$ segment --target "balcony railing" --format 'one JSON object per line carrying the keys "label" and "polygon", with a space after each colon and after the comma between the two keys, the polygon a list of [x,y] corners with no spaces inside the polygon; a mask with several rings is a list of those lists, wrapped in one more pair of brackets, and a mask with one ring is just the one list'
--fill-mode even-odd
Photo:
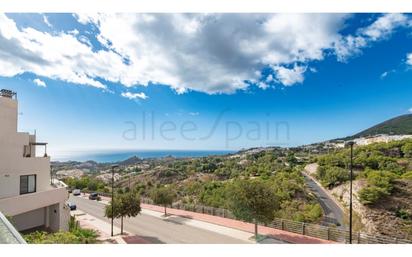
{"label": "balcony railing", "polygon": [[44,153],[43,157],[48,157],[47,152],[47,143],[37,142],[32,142],[28,144],[30,145],[25,145],[23,151],[23,157],[27,158],[36,157],[35,155],[36,151],[35,150],[33,155],[33,147],[40,146],[44,146]]}
{"label": "balcony railing", "polygon": [[17,93],[10,90],[5,89],[1,89],[0,92],[0,97],[1,97],[9,98],[14,99],[12,98],[17,99]]}

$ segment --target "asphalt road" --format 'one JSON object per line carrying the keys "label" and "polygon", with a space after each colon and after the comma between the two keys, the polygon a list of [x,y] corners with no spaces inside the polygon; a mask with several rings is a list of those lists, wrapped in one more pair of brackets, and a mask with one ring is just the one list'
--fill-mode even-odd
{"label": "asphalt road", "polygon": [[[137,217],[124,219],[124,229],[129,232],[137,235],[152,243],[173,243],[182,244],[186,243],[197,244],[236,244],[245,243],[245,241],[227,236],[207,230],[184,224],[185,220],[179,217],[175,217],[165,220],[144,214],[139,214]],[[109,222],[111,221],[104,216],[104,204],[94,201],[79,197],[71,196],[70,197],[69,201],[75,203],[79,209],[89,214],[105,221]],[[120,220],[115,220],[116,226],[120,227]]]}
{"label": "asphalt road", "polygon": [[325,216],[323,222],[326,225],[332,223],[344,227],[344,213],[342,210],[329,196],[318,184],[313,181],[313,179],[306,175],[307,174],[301,173],[304,175],[306,184],[307,184],[310,190],[314,193],[318,200],[325,214]]}

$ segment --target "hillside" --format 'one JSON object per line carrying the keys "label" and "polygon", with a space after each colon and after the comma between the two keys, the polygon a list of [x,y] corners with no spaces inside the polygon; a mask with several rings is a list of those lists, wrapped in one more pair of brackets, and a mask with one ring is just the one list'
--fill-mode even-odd
{"label": "hillside", "polygon": [[[407,139],[385,143],[377,143],[355,147],[353,163],[355,179],[354,188],[354,193],[355,197],[354,204],[355,211],[360,215],[363,224],[367,225],[367,233],[378,233],[384,235],[390,235],[395,237],[412,239],[412,143],[412,139]],[[315,176],[325,188],[329,189],[336,198],[348,204],[349,193],[348,195],[349,174],[347,169],[347,165],[349,161],[349,149],[340,149],[335,152],[317,157],[317,163],[319,166],[316,172]]]}
{"label": "hillside", "polygon": [[388,120],[378,124],[361,132],[356,134],[353,136],[354,138],[370,136],[381,134],[385,134],[402,135],[412,134],[412,114],[408,114],[406,115],[402,115]]}

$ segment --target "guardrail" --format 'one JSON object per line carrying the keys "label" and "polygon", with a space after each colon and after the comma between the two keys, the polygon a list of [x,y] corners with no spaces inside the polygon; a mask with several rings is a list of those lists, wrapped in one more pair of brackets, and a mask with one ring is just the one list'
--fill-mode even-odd
{"label": "guardrail", "polygon": [[[316,224],[300,222],[277,218],[275,218],[271,223],[263,224],[264,223],[258,224],[264,226],[307,236],[342,243],[349,243],[349,231],[344,229]],[[352,244],[412,244],[412,240],[398,238],[380,235],[371,235],[359,232],[354,232],[352,235]],[[171,208],[205,214],[238,220],[229,210],[222,208],[217,208],[208,206],[189,204],[173,203]],[[156,205],[150,198],[140,197],[141,203]],[[110,197],[110,193],[98,193],[102,195]]]}

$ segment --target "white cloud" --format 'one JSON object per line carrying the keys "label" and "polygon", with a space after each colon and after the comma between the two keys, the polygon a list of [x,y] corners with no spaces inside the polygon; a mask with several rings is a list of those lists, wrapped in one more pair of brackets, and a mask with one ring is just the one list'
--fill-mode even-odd
{"label": "white cloud", "polygon": [[361,49],[370,45],[372,42],[385,39],[389,37],[397,28],[405,26],[410,26],[410,19],[406,15],[402,14],[392,13],[388,13],[390,14],[385,14],[379,17],[373,22],[368,26],[358,29],[356,35],[352,35],[342,36],[336,41],[334,46],[335,52],[339,61],[347,61],[348,58],[361,53]]}
{"label": "white cloud", "polygon": [[51,23],[49,21],[47,16],[45,15],[43,15],[43,20],[46,25],[51,28],[53,27]]}
{"label": "white cloud", "polygon": [[408,53],[407,56],[406,64],[410,65],[411,67],[412,65],[412,53]]}
{"label": "white cloud", "polygon": [[294,67],[289,69],[281,66],[272,67],[276,73],[275,76],[276,80],[286,86],[290,86],[298,83],[303,83],[304,79],[303,75],[306,70],[306,67],[295,65]]}
{"label": "white cloud", "polygon": [[269,88],[270,85],[268,83],[262,82],[258,82],[258,84],[257,84],[259,88],[265,90],[265,89]]}
{"label": "white cloud", "polygon": [[46,83],[43,81],[37,78],[32,81],[38,86],[41,87],[47,87]]}
{"label": "white cloud", "polygon": [[197,116],[201,113],[197,112],[189,112],[189,115],[192,116]]}
{"label": "white cloud", "polygon": [[104,89],[107,87],[100,82],[95,78],[104,78],[111,81],[116,80],[116,69],[112,69],[117,66],[121,69],[123,63],[121,57],[112,52],[103,51],[93,52],[91,48],[77,40],[73,35],[61,33],[53,35],[30,28],[18,29],[14,21],[8,18],[4,14],[0,14],[0,76],[10,77],[21,74],[25,72],[30,72],[40,76],[61,80],[73,83],[82,84]]}
{"label": "white cloud", "polygon": [[408,109],[408,112],[412,113],[412,107]]}
{"label": "white cloud", "polygon": [[273,15],[265,14],[168,14],[150,15],[118,14],[114,15],[103,14],[87,16],[79,15],[79,22],[92,24],[98,28],[100,32],[97,38],[102,44],[130,59],[130,66],[119,79],[121,83],[127,86],[138,84],[146,85],[150,82],[169,85],[179,93],[183,93],[189,90],[193,90],[210,93],[231,93],[237,90],[246,89],[249,85],[245,80],[257,83],[260,79],[259,72],[264,66],[278,65],[287,65],[314,60],[322,60],[324,56],[323,51],[331,47],[345,19],[345,15],[335,14],[277,14]]}
{"label": "white cloud", "polygon": [[395,73],[396,71],[396,69],[392,69],[384,72],[380,75],[380,79],[383,79],[390,75],[391,73]]}
{"label": "white cloud", "polygon": [[366,36],[375,41],[387,37],[392,34],[395,29],[401,26],[405,26],[409,24],[407,16],[403,14],[394,13],[390,13],[384,15],[380,17],[369,26],[364,29],[360,30],[362,35]]}
{"label": "white cloud", "polygon": [[131,100],[139,99],[143,99],[144,100],[148,98],[148,96],[144,93],[143,92],[139,93],[124,92],[120,94],[122,95],[120,96],[127,98]]}
{"label": "white cloud", "polygon": [[382,79],[384,79],[386,76],[387,78],[387,76],[389,73],[390,72],[386,71],[382,73],[380,77]]}
{"label": "white cloud", "polygon": [[[267,88],[272,80],[287,86],[303,82],[306,69],[311,70],[310,61],[321,61],[328,52],[335,52],[339,60],[343,60],[357,53],[371,42],[388,36],[397,27],[406,22],[402,15],[384,15],[380,17],[368,27],[360,30],[356,35],[341,36],[340,32],[348,16],[341,14],[95,14],[91,15],[79,14],[74,15],[79,23],[92,25],[97,34],[79,35],[79,31],[75,29],[68,32],[56,31],[52,33],[42,32],[32,28],[18,28],[13,20],[0,13],[0,76],[14,76],[27,72],[33,73],[39,76],[108,90],[104,81],[123,84],[126,88],[138,85],[146,86],[152,83],[167,85],[174,89],[178,95],[192,90],[209,93],[230,93],[247,88],[251,84],[244,81],[257,84],[261,88]],[[96,51],[91,44],[96,38],[105,48]],[[261,70],[271,66],[273,74],[262,77]]]}

